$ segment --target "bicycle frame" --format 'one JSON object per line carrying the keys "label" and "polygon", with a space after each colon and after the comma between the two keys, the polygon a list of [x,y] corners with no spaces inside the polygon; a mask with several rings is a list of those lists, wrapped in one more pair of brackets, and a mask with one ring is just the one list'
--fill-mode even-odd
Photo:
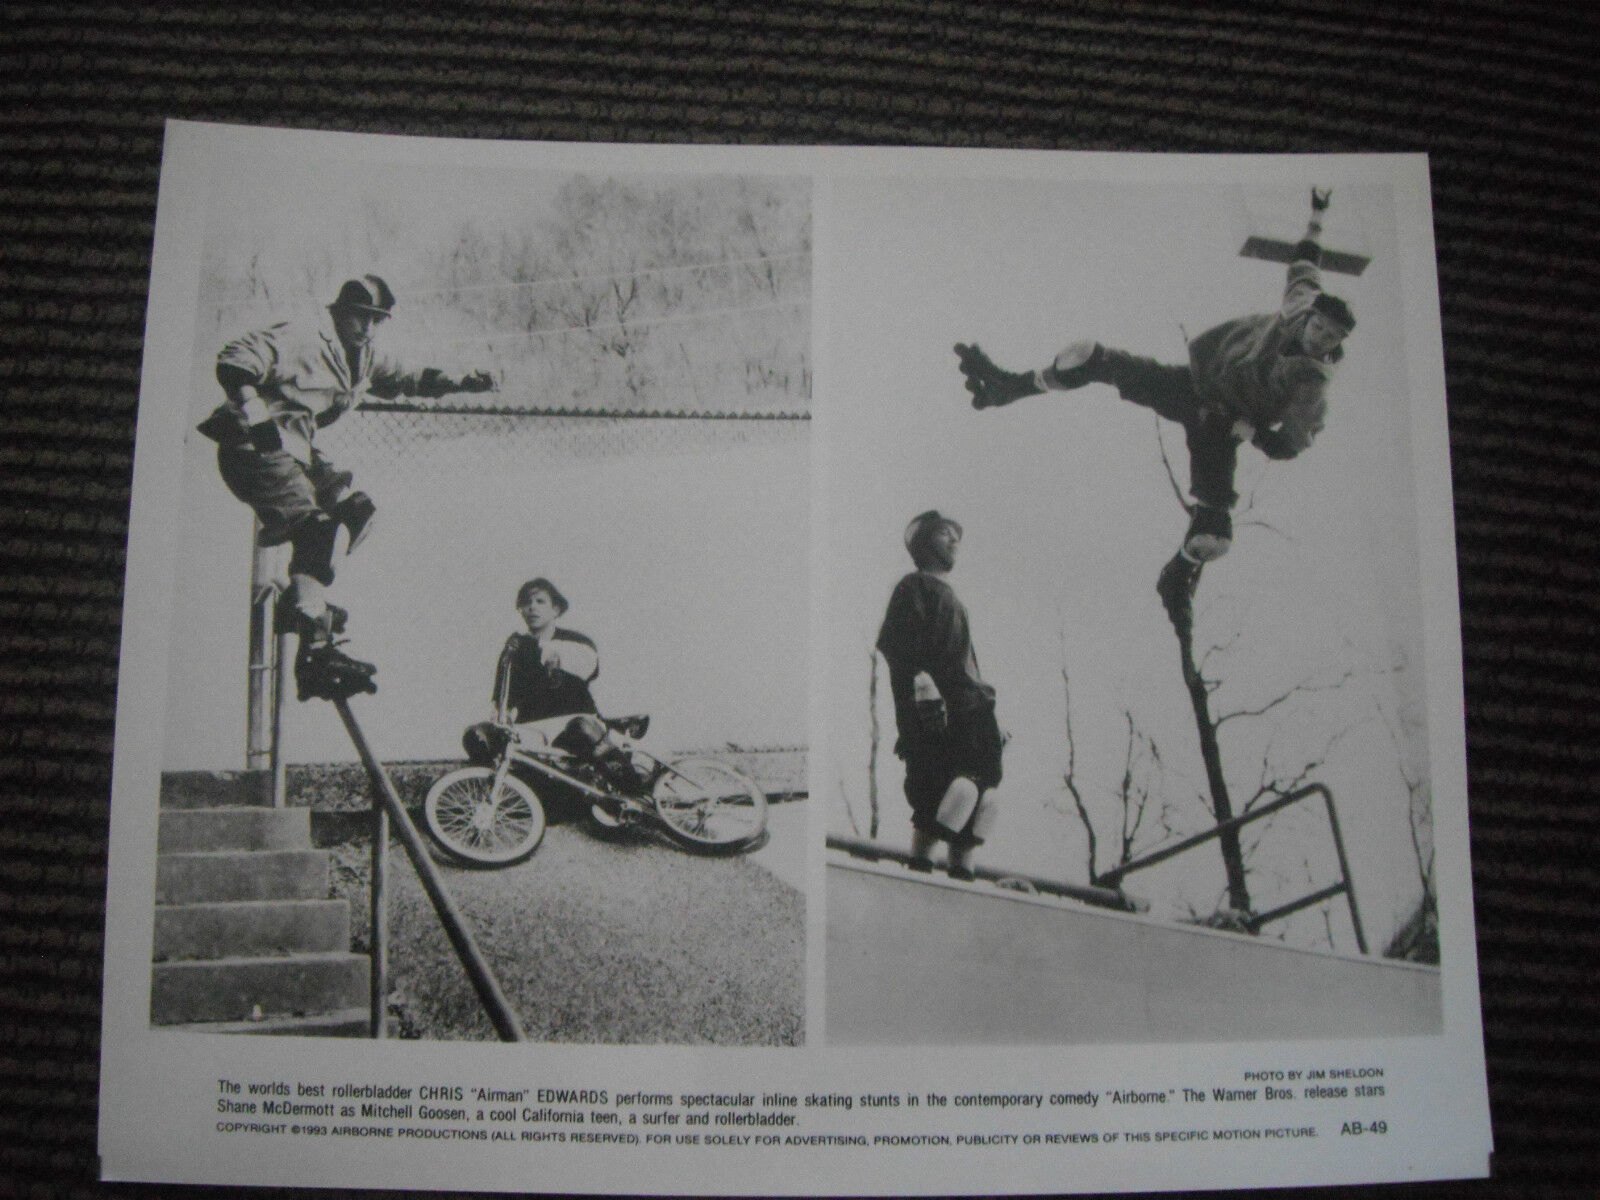
{"label": "bicycle frame", "polygon": [[[495,766],[494,788],[498,791],[503,784],[504,778],[514,764],[522,764],[553,780],[571,787],[593,799],[611,801],[619,798],[619,793],[614,790],[596,785],[580,777],[567,767],[579,760],[572,753],[552,746],[524,747],[512,733],[511,739],[500,753]],[[670,771],[670,767],[648,752],[640,749],[628,739],[618,739],[612,742],[629,755],[641,755],[653,763],[653,776]]]}
{"label": "bicycle frame", "polygon": [[643,732],[643,719],[611,721],[601,741],[569,748],[551,743],[545,730],[529,731],[499,723],[499,745],[493,756],[443,776],[429,791],[424,806],[431,831],[448,852],[480,864],[504,864],[531,855],[542,834],[552,786],[587,808],[596,825],[610,829],[641,822],[656,828],[682,847],[714,853],[752,845],[766,833],[768,803],[758,786],[712,755],[692,755],[670,762],[638,746],[634,739]]}

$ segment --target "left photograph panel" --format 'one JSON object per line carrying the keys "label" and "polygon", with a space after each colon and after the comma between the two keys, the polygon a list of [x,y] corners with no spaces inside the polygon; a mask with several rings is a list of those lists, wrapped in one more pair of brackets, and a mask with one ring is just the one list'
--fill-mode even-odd
{"label": "left photograph panel", "polygon": [[793,1046],[805,1042],[806,666],[811,377],[811,182],[799,176],[367,158],[364,140],[283,141],[209,154],[191,260],[192,330],[187,362],[162,364],[182,394],[143,395],[173,439],[163,534],[171,548],[158,795],[138,799],[155,825],[149,1026],[221,1033],[658,1045]]}

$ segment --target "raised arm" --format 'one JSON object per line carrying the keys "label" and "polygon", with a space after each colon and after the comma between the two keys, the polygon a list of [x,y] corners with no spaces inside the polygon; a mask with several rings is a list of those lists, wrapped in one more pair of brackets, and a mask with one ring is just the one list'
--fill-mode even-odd
{"label": "raised arm", "polygon": [[1287,273],[1281,315],[1287,320],[1298,316],[1308,310],[1315,298],[1323,291],[1320,270],[1322,251],[1320,243],[1323,217],[1329,206],[1331,190],[1312,187],[1311,192],[1311,213],[1305,233],[1294,249]]}
{"label": "raised arm", "polygon": [[507,640],[497,662],[492,698],[495,709],[495,720],[499,723],[504,724],[510,722],[509,691],[512,672],[516,655],[516,636]]}
{"label": "raised arm", "polygon": [[1316,268],[1321,266],[1321,252],[1322,216],[1328,209],[1331,197],[1331,189],[1311,188],[1311,213],[1305,233],[1294,249],[1291,266],[1304,262]]}
{"label": "raised arm", "polygon": [[457,376],[433,367],[412,370],[392,359],[382,358],[375,364],[371,379],[371,392],[382,399],[392,399],[404,395],[426,398],[437,398],[457,392],[485,392],[496,389],[495,378],[487,370],[477,369]]}

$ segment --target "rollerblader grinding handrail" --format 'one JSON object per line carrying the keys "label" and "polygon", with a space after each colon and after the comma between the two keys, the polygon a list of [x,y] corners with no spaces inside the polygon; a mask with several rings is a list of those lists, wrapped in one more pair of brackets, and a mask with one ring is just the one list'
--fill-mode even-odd
{"label": "rollerblader grinding handrail", "polygon": [[482,392],[494,388],[492,377],[480,369],[456,378],[436,368],[410,369],[375,351],[375,335],[397,303],[388,283],[374,274],[346,280],[321,321],[279,323],[229,342],[219,353],[215,375],[227,398],[197,428],[218,444],[217,462],[224,484],[259,518],[261,546],[290,544],[289,583],[282,609],[300,635],[295,671],[299,699],[340,699],[359,692],[374,692],[376,667],[340,652],[334,639],[343,629],[346,613],[328,603],[326,594],[334,579],[334,559],[339,531],[347,533],[346,554],[353,552],[369,534],[376,507],[366,492],[350,491],[353,474],[336,469],[315,447],[315,433],[338,419],[369,395],[438,397],[455,392]]}

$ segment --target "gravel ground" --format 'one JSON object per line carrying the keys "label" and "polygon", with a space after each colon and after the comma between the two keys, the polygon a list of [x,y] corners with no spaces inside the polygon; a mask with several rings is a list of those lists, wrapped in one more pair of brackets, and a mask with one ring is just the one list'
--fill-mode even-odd
{"label": "gravel ground", "polygon": [[[804,897],[751,860],[695,856],[651,839],[604,840],[576,823],[551,827],[532,859],[504,869],[475,869],[439,864],[449,889],[531,1040],[613,1044],[797,1045],[803,1040]],[[391,992],[405,1034],[430,1039],[492,1039],[495,1035],[401,847],[393,849],[390,898]],[[358,902],[364,924],[366,845],[348,842],[341,850],[338,891]]]}

